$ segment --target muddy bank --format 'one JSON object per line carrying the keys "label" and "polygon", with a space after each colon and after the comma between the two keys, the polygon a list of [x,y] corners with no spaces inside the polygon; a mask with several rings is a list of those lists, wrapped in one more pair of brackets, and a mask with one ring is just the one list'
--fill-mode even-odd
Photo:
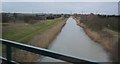
{"label": "muddy bank", "polygon": [[[30,40],[28,44],[31,45],[44,48],[47,48],[51,42],[61,30],[63,26],[64,26],[66,22],[65,23],[66,19],[62,19],[61,21],[61,19],[57,21],[58,23],[52,26],[52,27],[45,31],[41,34],[39,34],[34,37]],[[22,50],[16,50],[14,54],[13,52],[13,57],[14,55],[13,59],[18,62],[36,62],[39,57],[40,59],[40,55],[29,52]]]}
{"label": "muddy bank", "polygon": [[83,28],[83,29],[88,36],[94,41],[102,45],[102,46],[106,51],[110,53],[110,59],[115,62],[118,61],[118,55],[117,52],[118,54],[117,47],[118,41],[118,37],[113,36],[110,32],[104,31],[97,31],[99,32],[95,31],[94,31],[89,28],[84,24],[79,21],[81,20],[76,19],[77,23],[77,25],[78,25]]}

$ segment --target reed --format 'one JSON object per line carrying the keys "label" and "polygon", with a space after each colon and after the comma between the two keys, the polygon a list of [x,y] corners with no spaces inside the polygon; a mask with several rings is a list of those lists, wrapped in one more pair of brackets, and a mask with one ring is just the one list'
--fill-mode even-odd
{"label": "reed", "polygon": [[[102,31],[95,31],[86,26],[84,23],[80,22],[80,19],[76,19],[77,22],[80,27],[82,27],[85,32],[91,39],[97,43],[99,43],[106,51],[110,53],[110,58],[111,60],[116,62],[118,60],[116,60],[118,57],[118,55],[115,55],[119,52],[115,50],[118,48],[116,47],[118,43],[118,37],[114,36],[113,34],[108,31],[100,30]],[[78,22],[79,20],[79,24]],[[97,27],[96,25],[95,27]]]}

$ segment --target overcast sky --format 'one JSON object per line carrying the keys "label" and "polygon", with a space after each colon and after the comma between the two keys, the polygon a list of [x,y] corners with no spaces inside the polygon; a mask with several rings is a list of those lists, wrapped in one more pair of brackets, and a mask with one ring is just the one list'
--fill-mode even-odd
{"label": "overcast sky", "polygon": [[120,0],[0,0],[3,2],[116,2],[120,1]]}
{"label": "overcast sky", "polygon": [[72,13],[70,12],[75,13],[90,13],[109,14],[111,15],[118,14],[118,3],[116,2],[3,2],[2,5],[2,11],[5,12],[14,12],[29,13],[33,13],[31,12],[36,13]]}

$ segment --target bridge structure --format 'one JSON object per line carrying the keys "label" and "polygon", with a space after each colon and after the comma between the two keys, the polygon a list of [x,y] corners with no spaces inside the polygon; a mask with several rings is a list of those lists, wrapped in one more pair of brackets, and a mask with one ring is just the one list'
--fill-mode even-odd
{"label": "bridge structure", "polygon": [[56,59],[63,60],[63,61],[75,64],[83,63],[84,64],[84,63],[87,64],[85,63],[90,64],[99,64],[96,62],[94,62],[82,59],[74,57],[70,55],[60,53],[46,49],[42,48],[29,45],[25,44],[12,41],[4,39],[0,39],[1,43],[0,41],[1,44],[6,46],[6,58],[5,58],[1,56],[0,57],[1,60],[6,62],[6,64],[19,64],[19,63],[12,60],[12,50],[13,52],[12,47],[27,51],[37,54],[49,57]]}

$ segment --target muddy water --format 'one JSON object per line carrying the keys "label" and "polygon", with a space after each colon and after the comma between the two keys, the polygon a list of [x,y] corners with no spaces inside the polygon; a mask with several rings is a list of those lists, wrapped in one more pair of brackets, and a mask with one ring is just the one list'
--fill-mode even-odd
{"label": "muddy water", "polygon": [[[82,28],[77,25],[75,20],[71,17],[67,20],[67,21],[65,26],[64,26],[62,30],[56,38],[52,43],[49,48],[51,50],[61,53],[70,55],[80,58],[91,61],[100,62],[107,62],[109,61],[108,57],[108,53],[98,44],[92,41],[85,33]],[[43,57],[41,61],[42,62],[60,62],[60,60],[53,59],[48,57]]]}

